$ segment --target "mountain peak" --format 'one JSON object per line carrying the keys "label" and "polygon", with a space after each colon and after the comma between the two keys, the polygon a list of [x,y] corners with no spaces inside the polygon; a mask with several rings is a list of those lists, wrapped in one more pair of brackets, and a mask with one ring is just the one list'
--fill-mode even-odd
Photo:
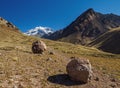
{"label": "mountain peak", "polygon": [[36,36],[40,37],[51,34],[52,33],[53,33],[52,29],[50,27],[46,27],[38,26],[40,27],[36,27],[34,28],[29,30],[28,32],[24,33],[25,34],[31,36]]}
{"label": "mountain peak", "polygon": [[92,16],[95,16],[96,12],[91,8],[87,10],[83,13],[84,17],[86,15]]}
{"label": "mountain peak", "polygon": [[112,14],[104,14],[96,12],[91,8],[89,9],[84,12],[75,20],[69,25],[61,31],[53,33],[52,36],[51,34],[49,39],[58,40],[65,41],[73,43],[82,44],[82,45],[87,44],[102,34],[113,28],[120,27],[120,16],[119,16]]}
{"label": "mountain peak", "polygon": [[95,12],[93,8],[89,8],[86,12]]}
{"label": "mountain peak", "polygon": [[87,10],[79,16],[76,20],[79,21],[83,22],[87,20],[90,21],[96,18],[97,17],[97,13],[91,8]]}

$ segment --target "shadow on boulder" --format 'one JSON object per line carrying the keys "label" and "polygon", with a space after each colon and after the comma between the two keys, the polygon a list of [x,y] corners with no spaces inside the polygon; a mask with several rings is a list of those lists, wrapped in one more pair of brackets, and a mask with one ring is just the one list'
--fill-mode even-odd
{"label": "shadow on boulder", "polygon": [[80,85],[84,85],[86,83],[76,81],[72,81],[68,75],[66,74],[56,74],[58,75],[49,76],[47,80],[52,83],[54,83],[67,86],[71,86]]}

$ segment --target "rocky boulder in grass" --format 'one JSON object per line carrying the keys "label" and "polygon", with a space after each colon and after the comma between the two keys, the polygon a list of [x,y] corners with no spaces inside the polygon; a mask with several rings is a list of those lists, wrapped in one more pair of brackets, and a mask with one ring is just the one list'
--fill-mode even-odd
{"label": "rocky boulder in grass", "polygon": [[89,60],[77,58],[72,58],[72,59],[67,65],[66,69],[69,76],[70,76],[71,80],[75,81],[79,81],[82,82],[87,83],[89,79],[91,79],[92,74],[92,70],[91,65],[89,61]]}
{"label": "rocky boulder in grass", "polygon": [[32,52],[35,54],[41,54],[47,49],[46,44],[42,41],[40,40],[39,42],[38,40],[32,43]]}

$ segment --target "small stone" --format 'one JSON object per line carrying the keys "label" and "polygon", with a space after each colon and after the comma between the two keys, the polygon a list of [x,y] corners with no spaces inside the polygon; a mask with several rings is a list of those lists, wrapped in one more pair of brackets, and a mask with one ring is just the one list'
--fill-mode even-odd
{"label": "small stone", "polygon": [[20,84],[19,83],[18,88],[25,88]]}
{"label": "small stone", "polygon": [[62,70],[57,70],[60,72],[62,72]]}
{"label": "small stone", "polygon": [[49,52],[50,55],[54,55],[54,52],[50,51],[52,52]]}
{"label": "small stone", "polygon": [[97,77],[96,76],[95,81],[99,81],[99,78]]}
{"label": "small stone", "polygon": [[117,86],[120,86],[120,82],[115,84],[117,84]]}
{"label": "small stone", "polygon": [[24,88],[23,84],[19,82],[20,83],[14,83],[16,84],[12,87],[15,88]]}
{"label": "small stone", "polygon": [[14,88],[19,88],[16,86],[16,85],[12,87]]}
{"label": "small stone", "polygon": [[116,84],[112,84],[110,85],[112,88],[116,88]]}
{"label": "small stone", "polygon": [[52,59],[53,58],[50,58],[46,59],[46,61],[51,61]]}
{"label": "small stone", "polygon": [[4,74],[4,71],[0,71],[0,74]]}
{"label": "small stone", "polygon": [[74,56],[69,58],[71,59],[71,60],[75,58]]}
{"label": "small stone", "polygon": [[54,62],[57,62],[57,60],[54,60]]}
{"label": "small stone", "polygon": [[115,82],[117,81],[113,78],[112,77],[111,82]]}

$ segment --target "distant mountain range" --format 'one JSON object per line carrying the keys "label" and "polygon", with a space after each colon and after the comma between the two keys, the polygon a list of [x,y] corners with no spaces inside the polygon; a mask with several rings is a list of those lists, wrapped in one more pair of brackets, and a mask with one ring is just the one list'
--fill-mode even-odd
{"label": "distant mountain range", "polygon": [[[89,9],[82,14],[74,21],[69,25],[63,29],[55,32],[53,32],[51,28],[47,27],[44,27],[40,26],[30,30],[24,34],[31,36],[36,36],[49,39],[61,41],[65,42],[69,42],[71,43],[84,45],[92,47],[92,46],[97,48],[103,51],[118,54],[120,54],[120,16],[118,16],[114,14],[103,14],[96,12],[92,9]],[[13,39],[15,39],[18,34],[22,35],[17,27],[10,22],[0,17],[0,31],[2,31],[1,35],[0,35],[1,40],[4,41],[4,38],[1,37],[3,36],[8,39],[9,42],[10,38],[9,36],[10,34],[11,33]],[[20,39],[19,37],[18,41]],[[23,38],[22,36],[21,38]]]}
{"label": "distant mountain range", "polygon": [[28,32],[24,33],[25,34],[31,36],[35,36],[39,37],[48,36],[53,33],[53,30],[51,28],[47,27],[46,27],[38,26],[40,27],[36,27],[34,28],[29,30]]}
{"label": "distant mountain range", "polygon": [[54,40],[65,41],[63,42],[68,42],[76,44],[80,44],[85,45],[89,43],[99,36],[108,31],[112,29],[113,28],[119,27],[120,25],[120,16],[118,16],[114,14],[103,14],[96,12],[91,8],[89,9],[82,14],[74,21],[69,25],[63,29],[61,30],[59,30],[46,37],[46,38]]}

